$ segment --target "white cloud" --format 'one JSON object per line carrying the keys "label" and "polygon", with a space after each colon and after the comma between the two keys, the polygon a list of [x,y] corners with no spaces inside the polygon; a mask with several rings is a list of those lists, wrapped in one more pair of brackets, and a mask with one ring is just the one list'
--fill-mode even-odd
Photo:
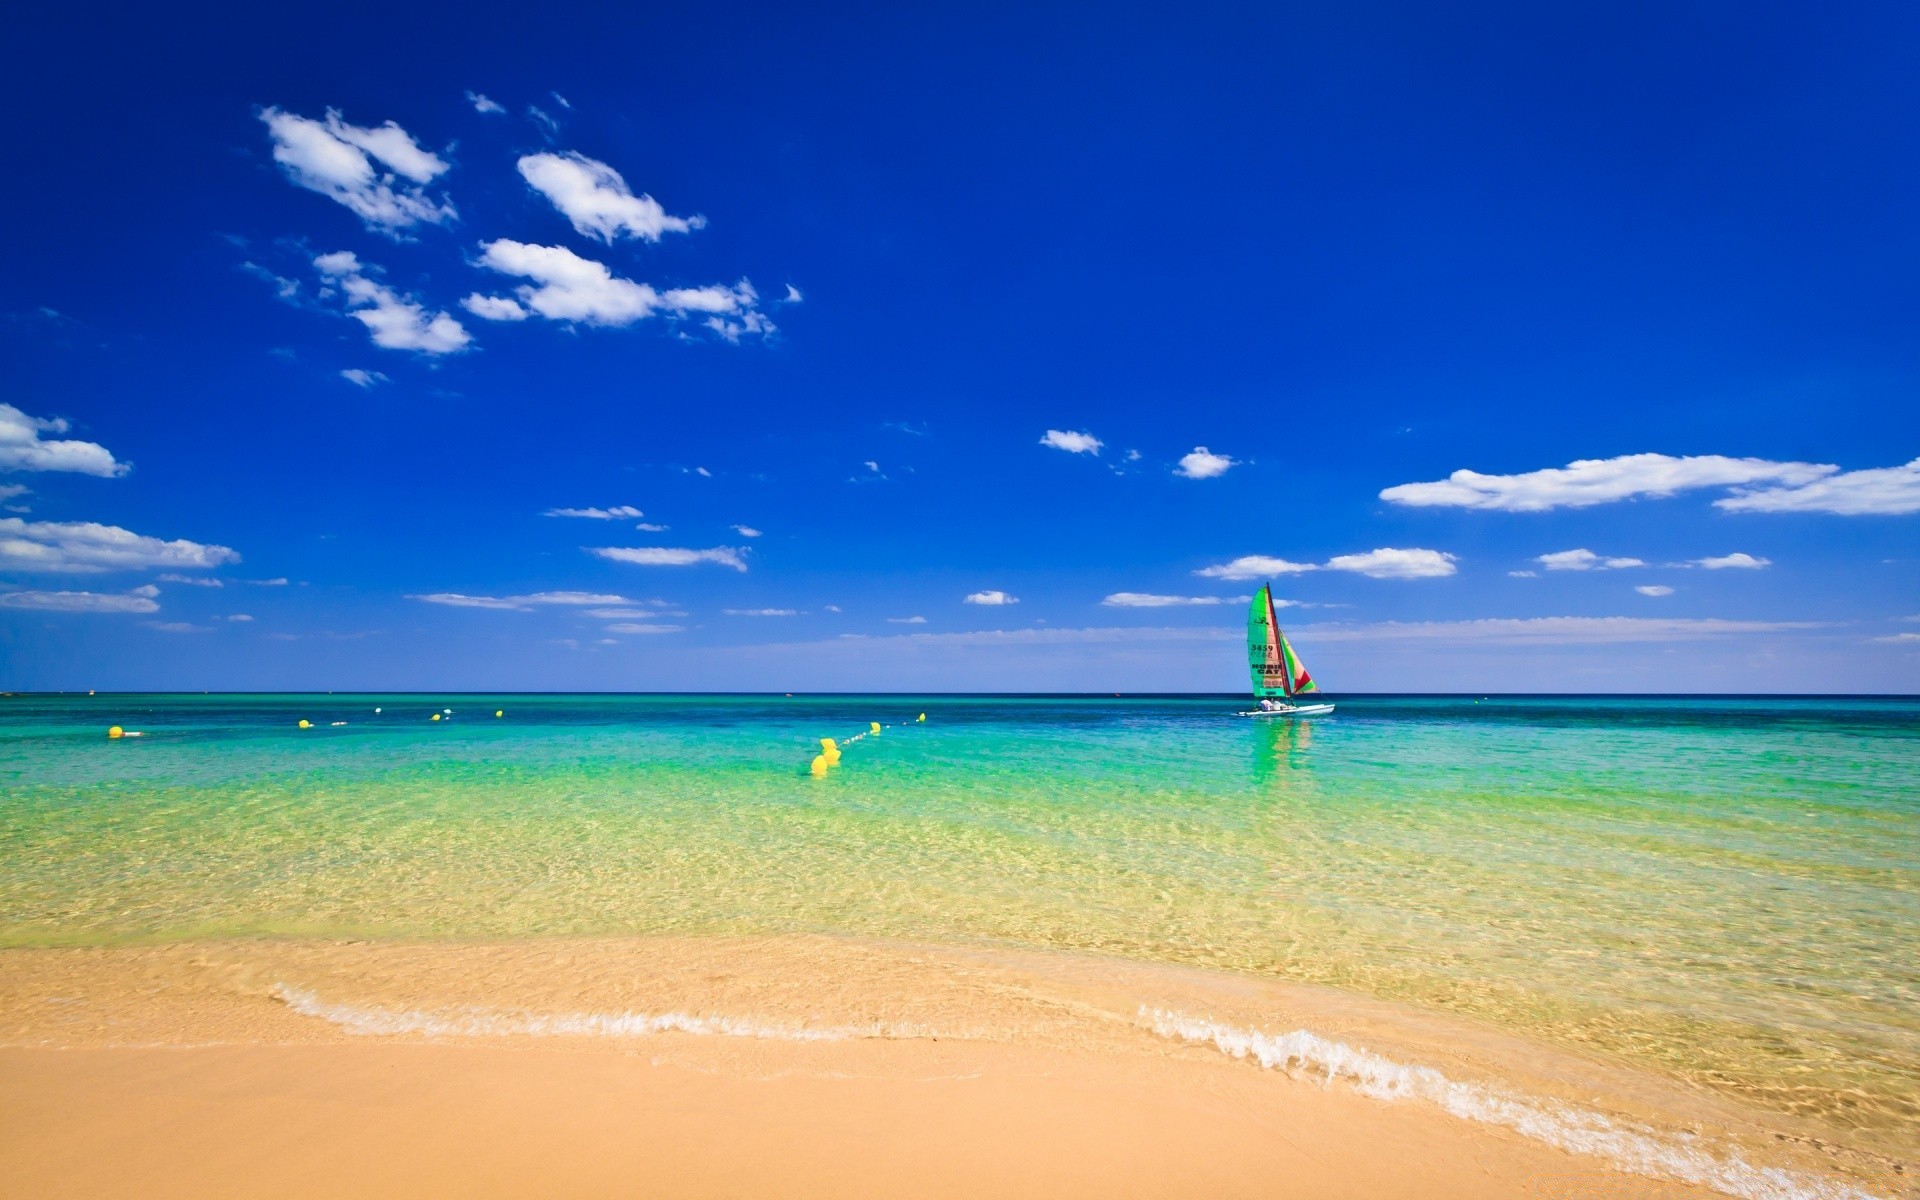
{"label": "white cloud", "polygon": [[796,287],[789,283],[786,287],[786,293],[783,302],[790,304],[799,304],[804,302],[804,297],[801,291]]}
{"label": "white cloud", "polygon": [[[1102,601],[1103,605],[1117,607],[1153,608],[1183,606],[1211,606],[1229,603],[1226,599],[1216,596],[1183,596],[1125,592],[1109,594]],[[1276,604],[1285,603],[1276,600]]]}
{"label": "white cloud", "polygon": [[665,601],[649,602],[652,607],[642,608],[626,607],[588,609],[585,615],[596,619],[609,620],[637,620],[650,619],[665,616],[685,616],[684,612],[670,611],[664,608]]}
{"label": "white cloud", "polygon": [[894,617],[886,618],[888,623],[918,625],[927,624],[927,619],[923,616],[916,615],[905,617]]}
{"label": "white cloud", "polygon": [[1456,573],[1456,555],[1425,549],[1380,548],[1365,553],[1336,556],[1324,564],[1325,569],[1358,573],[1376,579],[1413,579],[1451,576]]}
{"label": "white cloud", "polygon": [[1509,577],[1518,578],[1533,578],[1537,577],[1537,572],[1530,570],[1512,570],[1507,573]]}
{"label": "white cloud", "polygon": [[563,154],[541,153],[522,157],[516,165],[526,182],[550,201],[583,236],[596,237],[610,245],[621,234],[656,243],[665,232],[685,233],[705,225],[704,217],[673,217],[648,194],[634,195],[621,175],[609,165],[573,152]]}
{"label": "white cloud", "polygon": [[671,624],[659,624],[625,623],[606,626],[608,632],[627,634],[665,634],[683,631],[683,626]]}
{"label": "white cloud", "polygon": [[0,485],[0,501],[11,499],[29,493],[31,489],[24,485]]}
{"label": "white cloud", "polygon": [[156,577],[159,581],[164,582],[210,588],[221,588],[225,586],[224,581],[216,577],[204,577],[188,576],[175,573],[163,573]]}
{"label": "white cloud", "polygon": [[1920,633],[1908,632],[1904,632],[1895,634],[1873,638],[1872,641],[1877,643],[1898,644],[1920,644]]}
{"label": "white cloud", "polygon": [[841,606],[833,604],[828,604],[823,606],[824,611],[837,614],[842,612]]}
{"label": "white cloud", "polygon": [[467,99],[473,106],[476,111],[483,114],[503,114],[507,111],[503,106],[487,97],[486,95],[470,90],[465,93]]}
{"label": "white cloud", "polygon": [[209,632],[211,627],[176,621],[147,621],[142,623],[149,628],[168,633],[192,633]]}
{"label": "white cloud", "polygon": [[377,371],[369,371],[357,368],[350,368],[341,370],[340,375],[344,378],[362,388],[367,388],[376,383],[388,381],[388,377]]}
{"label": "white cloud", "polygon": [[749,569],[740,551],[730,547],[699,549],[656,547],[627,548],[623,547],[588,548],[591,554],[613,561],[646,566],[686,566],[709,563],[731,567],[743,573]]}
{"label": "white cloud", "polygon": [[1672,587],[1664,585],[1639,585],[1634,590],[1639,594],[1650,597],[1662,597],[1671,595],[1675,592]]}
{"label": "white cloud", "polygon": [[252,615],[244,613],[236,613],[225,616],[225,621],[238,623],[251,622],[255,619]]}
{"label": "white cloud", "polygon": [[526,311],[550,320],[619,327],[659,314],[677,318],[693,314],[710,314],[705,325],[732,342],[747,333],[769,334],[776,328],[757,310],[758,296],[750,282],[744,279],[731,287],[719,286],[657,290],[652,286],[615,276],[603,263],[580,257],[564,247],[535,245],[504,239],[483,243],[479,264],[493,271],[534,281],[516,288],[517,300],[473,294],[464,303],[468,310],[489,319],[520,319]]}
{"label": "white cloud", "polygon": [[644,513],[636,507],[624,505],[618,505],[605,508],[595,507],[573,508],[554,508],[546,510],[543,515],[549,517],[581,518],[602,520],[631,519],[642,517]]}
{"label": "white cloud", "polygon": [[879,464],[873,460],[866,460],[863,465],[867,468],[869,472],[876,473],[880,472]]}
{"label": "white cloud", "polygon": [[1685,641],[1746,634],[1787,632],[1825,627],[1820,622],[1776,622],[1712,619],[1609,617],[1544,617],[1519,619],[1504,618],[1439,622],[1389,622],[1348,626],[1311,626],[1298,631],[1304,644],[1309,638],[1314,642],[1410,640],[1531,644],[1575,644]]}
{"label": "white cloud", "polygon": [[1228,456],[1211,453],[1206,447],[1202,446],[1181,457],[1174,473],[1190,479],[1205,479],[1220,476],[1239,463]]}
{"label": "white cloud", "polygon": [[[421,187],[448,169],[447,162],[420,147],[406,131],[391,121],[377,128],[358,127],[345,122],[337,111],[329,109],[325,121],[317,121],[269,107],[260,113],[273,142],[273,156],[292,183],[326,196],[349,208],[371,228],[390,235],[419,223],[438,224],[458,215],[446,198],[430,199]],[[399,183],[402,177],[414,186]]]}
{"label": "white cloud", "polygon": [[1426,549],[1379,548],[1368,552],[1335,556],[1323,564],[1300,563],[1274,557],[1257,555],[1242,556],[1227,563],[1196,570],[1194,574],[1202,577],[1238,581],[1321,570],[1331,570],[1362,574],[1375,579],[1410,579],[1443,577],[1455,574],[1457,558],[1453,554]]}
{"label": "white cloud", "polygon": [[286,577],[276,577],[278,578],[241,580],[243,582],[258,586],[264,586],[279,587],[288,585],[289,581]]}
{"label": "white cloud", "polygon": [[1603,557],[1587,549],[1582,548],[1540,555],[1534,560],[1550,571],[1612,569],[1643,567],[1648,565],[1640,559],[1624,557]]}
{"label": "white cloud", "polygon": [[695,467],[693,473],[703,477],[711,478],[711,473],[706,467]]}
{"label": "white cloud", "polygon": [[647,532],[664,532],[669,530],[670,526],[663,524],[644,522],[636,524],[635,528],[640,531]]}
{"label": "white cloud", "polygon": [[[77,440],[48,440],[41,436],[47,433],[61,434],[70,430],[69,422],[60,418],[35,418],[8,404],[0,403],[0,470],[70,472],[105,477],[124,475],[131,468],[117,461],[109,451],[95,443]],[[5,493],[7,497],[25,492],[23,488]]]}
{"label": "white cloud", "polygon": [[633,604],[632,600],[621,595],[571,591],[552,591],[503,597],[471,595],[455,593],[409,594],[406,598],[438,605],[496,610],[531,611],[534,606],[592,606]]}
{"label": "white cloud", "polygon": [[472,338],[458,320],[445,312],[430,312],[413,298],[405,296],[369,277],[356,255],[347,250],[317,256],[313,261],[317,272],[344,294],[347,314],[367,327],[375,344],[385,348],[417,351],[434,356],[464,350]]}
{"label": "white cloud", "polygon": [[525,321],[531,314],[517,301],[512,298],[485,295],[477,292],[470,294],[461,301],[462,306],[473,315],[490,321]]}
{"label": "white cloud", "polygon": [[1734,496],[1716,501],[1715,506],[1730,511],[1767,512],[1814,512],[1844,515],[1903,515],[1920,511],[1920,457],[1902,466],[1844,472],[1806,483],[1775,488],[1737,490]]}
{"label": "white cloud", "polygon": [[15,569],[80,572],[151,568],[202,569],[239,561],[240,555],[229,548],[183,540],[170,541],[139,535],[119,527],[87,522],[33,522],[17,518],[0,518],[0,565]]}
{"label": "white cloud", "polygon": [[985,606],[1003,606],[1019,603],[1018,598],[1000,590],[986,590],[969,594],[964,597],[964,603]]}
{"label": "white cloud", "polygon": [[1091,433],[1048,429],[1040,440],[1040,444],[1072,453],[1086,453],[1098,455],[1104,443]]}
{"label": "white cloud", "polygon": [[115,613],[143,614],[158,611],[159,606],[151,596],[134,592],[122,594],[105,594],[82,591],[44,591],[24,590],[0,593],[0,607],[60,612]]}
{"label": "white cloud", "polygon": [[1718,456],[1675,456],[1647,453],[1597,460],[1578,460],[1566,466],[1512,475],[1488,475],[1464,469],[1453,472],[1446,480],[1398,485],[1382,490],[1380,498],[1396,504],[1420,507],[1455,507],[1522,512],[1544,511],[1565,507],[1584,507],[1641,497],[1666,498],[1685,490],[1769,483],[1804,485],[1838,470],[1837,466]]}
{"label": "white cloud", "polygon": [[730,527],[736,532],[745,537],[752,538],[758,538],[763,536],[763,532],[755,528],[737,524]]}
{"label": "white cloud", "polygon": [[786,617],[799,615],[797,610],[789,609],[766,608],[756,609],[730,609],[723,609],[724,615],[735,616],[762,617]]}
{"label": "white cloud", "polygon": [[1771,560],[1741,552],[1735,552],[1724,556],[1703,558],[1694,560],[1689,564],[1707,569],[1760,569],[1771,565]]}

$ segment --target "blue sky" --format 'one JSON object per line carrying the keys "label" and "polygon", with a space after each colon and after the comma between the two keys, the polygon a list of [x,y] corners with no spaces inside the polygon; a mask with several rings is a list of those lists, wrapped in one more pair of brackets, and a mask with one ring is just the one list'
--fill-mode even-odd
{"label": "blue sky", "polygon": [[1242,598],[1270,577],[1300,652],[1328,690],[1920,691],[1920,90],[1911,79],[1920,15],[1896,5],[1033,6],[815,8],[253,8],[117,18],[29,13],[5,47],[8,242],[0,283],[0,686],[12,688],[377,688],[1227,690],[1244,687]]}

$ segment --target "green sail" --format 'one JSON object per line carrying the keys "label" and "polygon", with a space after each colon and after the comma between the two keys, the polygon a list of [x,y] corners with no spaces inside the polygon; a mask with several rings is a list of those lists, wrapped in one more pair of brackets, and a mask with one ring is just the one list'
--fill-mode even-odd
{"label": "green sail", "polygon": [[1284,639],[1279,630],[1268,586],[1262,586],[1252,598],[1248,619],[1248,659],[1254,695],[1261,698],[1286,697],[1292,695],[1291,682],[1293,674],[1287,661],[1289,651],[1284,648]]}

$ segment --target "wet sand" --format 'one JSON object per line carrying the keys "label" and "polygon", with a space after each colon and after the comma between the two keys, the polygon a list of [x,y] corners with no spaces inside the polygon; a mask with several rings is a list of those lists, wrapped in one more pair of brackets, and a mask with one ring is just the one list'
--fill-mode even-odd
{"label": "wet sand", "polygon": [[[800,937],[421,944],[307,941],[0,952],[0,1174],[17,1196],[948,1196],[1676,1197],[1727,1194],[1776,1181],[1775,1195],[1901,1194],[1893,1165],[1748,1124],[1748,1116],[1614,1065],[1528,1046],[1491,1031],[1332,992],[1218,973],[1076,956]],[[1535,1127],[1449,1110],[1430,1080],[1389,1095],[1365,1063],[1421,1067],[1466,1097],[1527,1097],[1538,1113],[1605,1112],[1618,1129],[1685,1131],[1679,1146],[1710,1146],[1751,1172],[1686,1183],[1662,1166],[1556,1146]],[[1312,1030],[1321,1057],[1259,1065],[1260,1046],[1238,1058],[1220,1030],[1252,1035]],[[1372,1056],[1344,1068],[1323,1047]]]}

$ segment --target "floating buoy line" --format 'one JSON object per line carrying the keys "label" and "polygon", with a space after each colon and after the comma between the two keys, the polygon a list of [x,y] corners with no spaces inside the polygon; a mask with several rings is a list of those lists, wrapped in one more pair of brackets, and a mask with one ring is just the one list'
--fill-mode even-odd
{"label": "floating buoy line", "polygon": [[[834,738],[820,738],[821,752],[812,759],[810,766],[810,774],[817,778],[825,777],[831,768],[839,766],[842,754],[841,742]],[[870,722],[867,730],[843,739],[848,746],[864,738],[881,736],[884,728],[880,722]],[[914,720],[900,722],[893,727],[900,728],[926,723],[926,713],[922,712]]]}

